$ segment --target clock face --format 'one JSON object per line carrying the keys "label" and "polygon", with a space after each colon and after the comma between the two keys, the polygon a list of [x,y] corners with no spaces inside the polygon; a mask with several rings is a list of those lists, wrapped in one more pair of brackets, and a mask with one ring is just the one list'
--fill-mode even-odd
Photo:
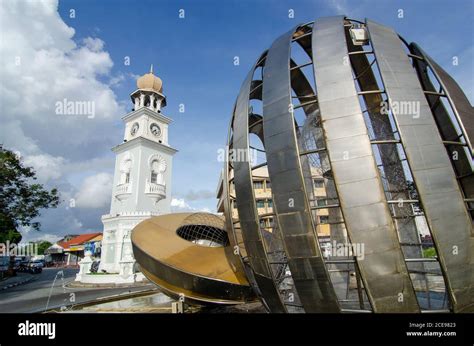
{"label": "clock face", "polygon": [[135,122],[132,127],[130,133],[133,137],[136,134],[139,128],[139,124],[136,122]]}
{"label": "clock face", "polygon": [[159,137],[161,134],[161,129],[156,123],[152,123],[150,126],[150,130],[153,135],[157,137]]}

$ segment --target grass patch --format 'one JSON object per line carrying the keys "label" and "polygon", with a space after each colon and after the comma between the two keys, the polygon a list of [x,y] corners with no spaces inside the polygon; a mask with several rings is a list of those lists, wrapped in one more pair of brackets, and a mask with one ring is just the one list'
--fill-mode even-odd
{"label": "grass patch", "polygon": [[434,247],[430,247],[430,248],[423,249],[423,257],[436,257],[437,255],[436,251]]}

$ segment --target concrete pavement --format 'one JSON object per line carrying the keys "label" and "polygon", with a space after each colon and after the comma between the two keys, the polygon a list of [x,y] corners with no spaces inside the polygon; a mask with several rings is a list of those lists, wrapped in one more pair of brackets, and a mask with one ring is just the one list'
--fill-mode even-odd
{"label": "concrete pavement", "polygon": [[114,295],[131,293],[145,290],[148,286],[151,290],[156,287],[154,285],[134,287],[98,288],[81,288],[77,287],[71,288],[67,287],[69,283],[74,280],[78,269],[66,268],[45,268],[41,274],[36,274],[34,280],[19,286],[0,291],[0,313],[28,313],[41,312],[48,309],[59,308],[65,310],[69,309],[72,305],[86,302]]}
{"label": "concrete pavement", "polygon": [[0,291],[14,287],[24,284],[25,284],[35,279],[35,275],[34,274],[26,273],[17,273],[17,275],[0,281]]}

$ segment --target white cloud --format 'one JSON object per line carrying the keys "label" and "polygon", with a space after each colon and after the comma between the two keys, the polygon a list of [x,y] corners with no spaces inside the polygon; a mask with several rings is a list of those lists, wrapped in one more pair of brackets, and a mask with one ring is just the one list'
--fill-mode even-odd
{"label": "white cloud", "polygon": [[118,75],[111,78],[110,79],[108,83],[109,86],[112,87],[116,87],[121,85],[122,83],[126,78],[126,77],[123,73],[119,74]]}
{"label": "white cloud", "polygon": [[326,2],[329,8],[333,10],[335,13],[340,14],[348,14],[348,9],[347,4],[345,0],[330,0]]}
{"label": "white cloud", "polygon": [[113,177],[111,174],[103,173],[99,173],[99,174],[92,176],[87,177],[83,182],[78,192],[75,197],[76,203],[76,207],[81,208],[98,208],[106,206],[110,203],[113,181]]}
{"label": "white cloud", "polygon": [[89,160],[85,160],[72,162],[68,162],[68,164],[63,167],[63,174],[72,174],[80,172],[86,172],[91,171],[95,172],[100,171],[113,171],[115,162],[115,158],[112,156],[102,157],[96,157]]}
{"label": "white cloud", "polygon": [[[5,147],[13,147],[28,154],[39,154],[46,151],[49,155],[68,157],[70,153],[83,159],[97,153],[99,149],[108,150],[120,137],[120,130],[113,127],[125,110],[108,84],[101,81],[102,77],[111,80],[114,85],[122,77],[111,75],[112,61],[103,41],[98,38],[86,37],[78,43],[73,40],[74,30],[63,22],[57,11],[58,1],[8,1],[3,1],[0,10],[0,28],[2,32],[0,43],[0,55],[2,59],[0,66],[0,106],[2,121],[2,136]],[[65,99],[71,101],[88,101],[95,105],[95,116],[92,120],[85,115],[67,115],[55,114],[56,102],[61,102]],[[8,128],[14,128],[15,132],[7,132]],[[104,132],[104,128],[115,129]]]}
{"label": "white cloud", "polygon": [[200,200],[213,198],[214,200],[216,197],[215,192],[214,192],[210,190],[199,190],[197,191],[191,190],[185,195],[185,199],[191,201]]}
{"label": "white cloud", "polygon": [[2,140],[3,144],[7,144],[11,148],[15,148],[22,157],[24,153],[35,153],[39,152],[38,146],[35,140],[25,135],[22,129],[21,121],[17,119],[2,123],[1,131]]}
{"label": "white cloud", "polygon": [[177,210],[182,210],[180,211],[187,210],[192,210],[191,206],[183,199],[181,198],[172,198],[170,205],[172,209]]}
{"label": "white cloud", "polygon": [[31,166],[35,168],[37,178],[40,182],[44,183],[52,179],[57,179],[61,177],[61,171],[65,161],[63,157],[54,157],[50,155],[46,154],[40,154],[38,155],[34,155],[26,156],[23,161],[26,166]]}
{"label": "white cloud", "polygon": [[201,208],[197,208],[193,207],[183,198],[172,198],[170,205],[171,207],[171,211],[174,212],[211,212],[209,208],[205,207]]}
{"label": "white cloud", "polygon": [[27,230],[23,229],[22,231],[21,229],[22,238],[20,243],[26,243],[36,241],[48,241],[52,243],[56,242],[62,238],[61,236],[49,233],[45,233],[37,231],[31,230]]}
{"label": "white cloud", "polygon": [[[47,188],[58,186],[63,202],[57,209],[42,211],[42,216],[39,220],[46,234],[76,233],[101,226],[100,217],[110,202],[112,179],[109,174],[102,173],[113,169],[113,156],[109,149],[120,141],[123,129],[116,126],[125,111],[126,104],[118,100],[112,88],[131,76],[111,73],[113,62],[106,48],[105,42],[99,38],[87,37],[80,40],[75,39],[75,30],[64,22],[58,14],[58,0],[32,1],[3,0],[0,9],[0,80],[0,137],[4,147],[19,152],[26,166],[33,166],[41,183],[45,183]],[[91,119],[83,115],[59,115],[55,113],[55,103],[65,99],[72,101],[89,101],[95,104],[95,117]],[[71,197],[77,198],[76,208],[67,208]],[[44,233],[23,231],[26,237],[40,236]],[[79,177],[83,179],[79,189],[70,184]]]}

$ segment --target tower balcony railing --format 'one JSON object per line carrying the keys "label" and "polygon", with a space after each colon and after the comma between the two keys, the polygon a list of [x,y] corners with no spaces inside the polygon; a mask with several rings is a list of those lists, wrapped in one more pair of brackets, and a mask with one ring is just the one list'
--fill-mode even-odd
{"label": "tower balcony railing", "polygon": [[161,200],[165,198],[166,198],[166,186],[163,184],[154,183],[147,181],[145,187],[145,194],[149,195],[155,202],[156,203]]}
{"label": "tower balcony railing", "polygon": [[115,195],[117,199],[122,200],[123,200],[128,197],[131,193],[131,184],[129,183],[122,183],[124,184],[120,184],[116,187],[116,191]]}

